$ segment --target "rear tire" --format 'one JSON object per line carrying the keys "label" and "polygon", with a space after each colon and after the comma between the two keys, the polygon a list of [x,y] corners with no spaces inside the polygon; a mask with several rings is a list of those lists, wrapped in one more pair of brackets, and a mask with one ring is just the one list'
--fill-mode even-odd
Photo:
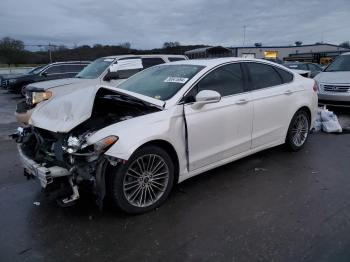
{"label": "rear tire", "polygon": [[290,150],[294,151],[298,151],[303,148],[307,140],[309,134],[310,128],[310,118],[308,114],[305,110],[300,110],[295,113],[295,114],[292,119],[288,129],[286,140],[286,144]]}
{"label": "rear tire", "polygon": [[145,213],[158,207],[166,200],[170,193],[174,182],[174,165],[170,156],[165,150],[159,147],[150,145],[150,146],[141,147],[131,156],[127,162],[114,169],[111,174],[107,174],[108,180],[108,194],[114,205],[127,213],[136,214]]}

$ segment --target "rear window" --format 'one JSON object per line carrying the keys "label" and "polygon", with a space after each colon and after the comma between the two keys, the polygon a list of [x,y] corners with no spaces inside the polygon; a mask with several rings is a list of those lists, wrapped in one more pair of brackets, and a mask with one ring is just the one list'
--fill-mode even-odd
{"label": "rear window", "polygon": [[288,83],[293,81],[293,74],[290,73],[285,70],[275,67],[276,71],[278,72],[282,79],[283,83]]}
{"label": "rear window", "polygon": [[263,88],[270,87],[282,84],[282,79],[278,73],[277,72],[272,66],[264,64],[254,63],[246,63],[246,64],[248,68],[252,84],[252,89],[261,89]]}
{"label": "rear window", "polygon": [[171,62],[180,61],[185,60],[185,58],[179,57],[170,57],[167,59]]}
{"label": "rear window", "polygon": [[144,69],[151,67],[156,65],[165,63],[163,59],[159,58],[142,58],[142,62]]}

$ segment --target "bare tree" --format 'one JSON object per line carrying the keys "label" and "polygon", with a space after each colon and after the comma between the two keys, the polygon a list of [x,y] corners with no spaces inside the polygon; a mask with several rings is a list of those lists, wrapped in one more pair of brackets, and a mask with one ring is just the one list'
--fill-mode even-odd
{"label": "bare tree", "polygon": [[345,48],[349,48],[350,50],[350,41],[346,41],[344,42],[339,44],[339,46]]}
{"label": "bare tree", "polygon": [[21,62],[22,62],[24,49],[24,44],[22,41],[10,38],[11,37],[5,37],[0,40],[0,60],[9,65],[12,64],[17,64]]}

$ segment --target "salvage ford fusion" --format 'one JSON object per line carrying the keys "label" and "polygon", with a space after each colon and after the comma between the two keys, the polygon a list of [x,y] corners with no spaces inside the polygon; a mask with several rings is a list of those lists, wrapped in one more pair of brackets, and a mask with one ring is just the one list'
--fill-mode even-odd
{"label": "salvage ford fusion", "polygon": [[27,176],[37,177],[46,191],[54,193],[61,205],[70,205],[76,201],[83,187],[89,188],[96,196],[98,205],[102,206],[103,200],[107,195],[116,206],[129,213],[142,213],[160,206],[168,196],[173,185],[193,176],[264,149],[285,143],[294,151],[301,149],[306,141],[317,110],[317,87],[314,81],[300,76],[282,66],[262,60],[231,58],[182,61],[152,67],[135,75],[116,88],[106,87],[73,92],[42,102],[35,108],[28,127],[21,128],[12,136],[18,143],[19,151]]}

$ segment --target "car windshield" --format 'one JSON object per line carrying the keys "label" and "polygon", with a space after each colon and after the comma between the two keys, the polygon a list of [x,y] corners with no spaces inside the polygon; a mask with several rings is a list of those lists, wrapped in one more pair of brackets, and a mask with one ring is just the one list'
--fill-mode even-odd
{"label": "car windshield", "polygon": [[350,55],[342,55],[338,57],[326,68],[325,72],[339,71],[350,71]]}
{"label": "car windshield", "polygon": [[296,64],[284,64],[285,66],[291,69],[303,70],[307,70],[307,68],[306,64],[300,64],[294,63]]}
{"label": "car windshield", "polygon": [[99,58],[84,68],[81,72],[76,75],[77,78],[92,79],[98,78],[114,60],[113,58]]}
{"label": "car windshield", "polygon": [[36,67],[27,72],[27,74],[38,74],[41,70],[43,67],[44,66],[38,66],[40,67]]}
{"label": "car windshield", "polygon": [[205,67],[204,66],[192,65],[164,65],[160,66],[156,66],[143,71],[137,74],[124,82],[118,86],[118,88],[130,91],[154,98],[161,100],[166,100],[170,98],[176,94],[183,86],[187,82],[197,74],[201,70]]}

